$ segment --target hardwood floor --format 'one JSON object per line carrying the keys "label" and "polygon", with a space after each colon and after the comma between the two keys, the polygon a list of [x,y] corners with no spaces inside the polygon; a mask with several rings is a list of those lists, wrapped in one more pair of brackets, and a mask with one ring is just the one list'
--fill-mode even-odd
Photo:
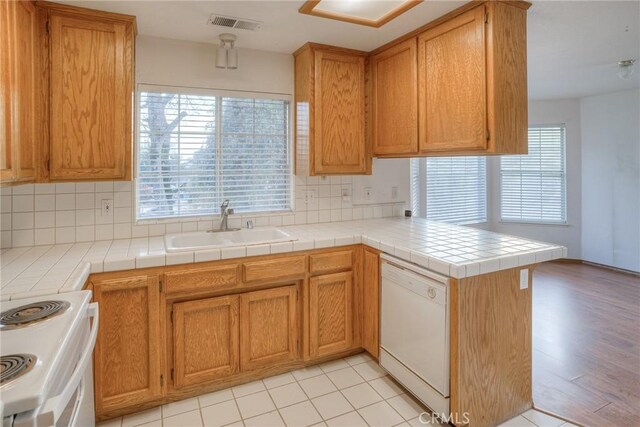
{"label": "hardwood floor", "polygon": [[533,391],[535,407],[554,413],[588,426],[640,426],[640,277],[589,265],[557,262],[542,264],[535,272],[533,283]]}

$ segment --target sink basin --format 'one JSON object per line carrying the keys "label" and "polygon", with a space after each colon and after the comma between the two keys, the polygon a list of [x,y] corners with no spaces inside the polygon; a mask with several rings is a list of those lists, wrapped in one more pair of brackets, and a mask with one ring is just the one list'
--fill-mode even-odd
{"label": "sink basin", "polygon": [[193,251],[238,246],[244,246],[273,243],[293,241],[298,240],[282,230],[275,228],[264,228],[260,229],[244,229],[235,231],[217,232],[198,232],[174,234],[165,235],[164,239],[167,252],[172,252]]}

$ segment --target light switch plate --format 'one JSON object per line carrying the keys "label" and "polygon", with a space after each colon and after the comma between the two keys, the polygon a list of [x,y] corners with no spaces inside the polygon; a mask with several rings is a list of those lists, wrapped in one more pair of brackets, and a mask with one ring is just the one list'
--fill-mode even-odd
{"label": "light switch plate", "polygon": [[520,288],[521,290],[526,289],[528,288],[529,270],[527,269],[524,269],[520,270]]}

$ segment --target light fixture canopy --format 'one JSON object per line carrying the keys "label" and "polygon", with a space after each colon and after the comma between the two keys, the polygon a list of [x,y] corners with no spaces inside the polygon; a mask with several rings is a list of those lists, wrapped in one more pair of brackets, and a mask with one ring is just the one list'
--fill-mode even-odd
{"label": "light fixture canopy", "polygon": [[630,78],[633,74],[634,70],[634,65],[636,61],[635,59],[625,59],[627,60],[622,60],[618,62],[618,76],[622,79],[626,80]]}
{"label": "light fixture canopy", "polygon": [[219,34],[220,44],[217,49],[216,54],[216,59],[215,64],[216,68],[225,69],[237,69],[238,65],[238,55],[237,50],[234,46],[236,39],[235,35],[228,33]]}

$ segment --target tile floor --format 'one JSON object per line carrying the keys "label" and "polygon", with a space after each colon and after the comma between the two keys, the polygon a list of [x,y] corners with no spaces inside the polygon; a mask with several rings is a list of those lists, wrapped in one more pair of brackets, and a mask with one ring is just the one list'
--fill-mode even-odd
{"label": "tile floor", "polygon": [[[283,374],[166,405],[101,423],[98,427],[203,427],[235,426],[262,427],[289,426],[293,427],[324,426],[354,427],[361,426],[389,427],[394,426],[422,426],[435,424],[421,424],[418,417],[425,409],[396,384],[368,355],[362,353],[354,356]],[[569,423],[532,410],[505,423],[500,427],[571,427]]]}

